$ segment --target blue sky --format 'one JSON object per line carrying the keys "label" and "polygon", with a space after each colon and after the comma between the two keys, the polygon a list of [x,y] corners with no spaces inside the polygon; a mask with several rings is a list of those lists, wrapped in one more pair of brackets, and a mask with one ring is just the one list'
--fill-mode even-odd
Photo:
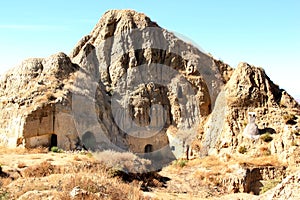
{"label": "blue sky", "polygon": [[298,60],[300,56],[300,0],[253,0],[249,1],[233,0],[215,0],[205,1],[199,0],[181,1],[155,0],[147,1],[121,0],[117,1],[79,0],[11,0],[1,2],[0,7],[0,74],[16,65],[26,58],[31,57],[46,57],[54,53],[62,51],[68,54],[81,37],[89,33],[100,18],[108,9],[132,9],[143,12],[162,27],[179,33],[191,39],[206,51],[234,67],[242,60],[254,65],[263,67],[272,80],[294,96],[300,99],[300,64]]}

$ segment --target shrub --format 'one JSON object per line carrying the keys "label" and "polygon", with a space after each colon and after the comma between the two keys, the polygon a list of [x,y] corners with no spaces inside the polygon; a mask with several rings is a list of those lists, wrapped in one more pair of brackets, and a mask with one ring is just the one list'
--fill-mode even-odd
{"label": "shrub", "polygon": [[260,150],[260,155],[263,156],[270,156],[271,154],[271,152],[268,147],[262,147],[258,150]]}
{"label": "shrub", "polygon": [[94,155],[90,152],[89,151],[86,155],[90,158],[94,157],[92,156]]}
{"label": "shrub", "polygon": [[147,159],[141,158],[134,154],[129,152],[117,152],[110,150],[106,150],[108,151],[98,152],[93,154],[95,158],[96,159],[101,162],[105,164],[108,168],[114,168],[114,169],[126,172],[135,173],[142,173],[148,171],[151,167],[151,161]]}
{"label": "shrub", "polygon": [[48,176],[53,173],[55,169],[53,165],[52,166],[50,162],[45,161],[41,163],[40,164],[28,167],[27,168],[23,170],[23,176],[28,177],[44,177]]}
{"label": "shrub", "polygon": [[51,151],[55,153],[62,153],[63,151],[63,150],[58,148],[57,146],[53,146],[52,148],[51,146]]}
{"label": "shrub", "polygon": [[240,146],[238,150],[239,153],[244,154],[247,152],[247,148],[244,146]]}
{"label": "shrub", "polygon": [[266,133],[262,135],[261,136],[260,138],[265,142],[270,142],[274,139],[273,138],[270,133]]}
{"label": "shrub", "polygon": [[298,146],[297,142],[293,140],[291,143],[292,146]]}
{"label": "shrub", "polygon": [[10,198],[9,197],[9,193],[6,191],[2,191],[0,188],[0,200],[9,200]]}
{"label": "shrub", "polygon": [[294,125],[298,122],[294,121],[298,119],[297,118],[294,114],[285,114],[284,116],[283,114],[283,119],[284,119],[286,124]]}
{"label": "shrub", "polygon": [[186,166],[188,162],[189,161],[184,159],[181,159],[174,161],[174,165],[177,166],[181,167],[182,168]]}

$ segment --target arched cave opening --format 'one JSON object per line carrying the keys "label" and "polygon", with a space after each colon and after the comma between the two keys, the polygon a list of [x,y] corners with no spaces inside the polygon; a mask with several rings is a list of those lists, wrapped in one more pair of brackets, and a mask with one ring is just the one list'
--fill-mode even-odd
{"label": "arched cave opening", "polygon": [[144,153],[145,151],[145,153],[149,153],[153,152],[153,145],[149,144],[148,143],[145,147]]}
{"label": "arched cave opening", "polygon": [[82,143],[83,143],[85,148],[92,150],[95,150],[97,145],[96,138],[94,134],[92,132],[88,131],[84,133],[82,137]]}

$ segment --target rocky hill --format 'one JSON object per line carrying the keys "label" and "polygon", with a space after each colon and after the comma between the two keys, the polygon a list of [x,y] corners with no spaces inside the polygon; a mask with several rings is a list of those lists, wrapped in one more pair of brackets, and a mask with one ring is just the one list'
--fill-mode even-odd
{"label": "rocky hill", "polygon": [[210,114],[216,99],[224,84],[228,81],[233,69],[229,66],[216,60],[200,51],[192,45],[181,40],[172,33],[160,27],[143,14],[128,10],[120,11],[113,10],[106,12],[92,32],[79,41],[69,57],[61,53],[45,59],[32,59],[25,61],[19,66],[5,74],[1,81],[1,134],[1,143],[10,146],[23,145],[27,147],[33,147],[41,145],[51,146],[53,135],[57,135],[57,146],[66,149],[73,149],[85,143],[91,149],[119,148],[133,151],[137,153],[145,153],[147,144],[149,151],[153,152],[162,150],[166,151],[170,150],[167,134],[175,136],[176,157],[184,152],[186,137],[176,137],[178,132],[187,130],[194,133],[199,122]]}
{"label": "rocky hill", "polygon": [[[244,63],[239,64],[236,69],[202,52],[191,44],[179,38],[150,20],[146,15],[130,10],[112,10],[105,13],[90,34],[81,39],[70,54],[59,53],[47,58],[28,59],[2,76],[0,83],[0,145],[11,147],[19,146],[31,148],[42,146],[50,147],[55,146],[67,150],[87,148],[94,151],[112,149],[116,151],[130,151],[151,160],[157,169],[177,158],[201,158],[205,156],[215,156],[224,161],[230,157],[244,155],[250,159],[265,156],[275,156],[281,163],[285,170],[287,166],[299,167],[300,148],[299,125],[300,106],[288,93],[272,82],[263,69]],[[272,164],[260,168],[238,168],[242,170],[244,175],[235,174],[219,183],[233,187],[228,190],[237,192],[250,191],[252,169],[256,169],[264,174]],[[253,179],[253,183],[262,179]],[[241,185],[246,181],[247,185]]]}

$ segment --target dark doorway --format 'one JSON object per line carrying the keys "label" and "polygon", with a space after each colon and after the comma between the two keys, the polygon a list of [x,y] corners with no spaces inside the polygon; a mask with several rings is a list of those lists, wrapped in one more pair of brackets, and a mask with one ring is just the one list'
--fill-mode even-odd
{"label": "dark doorway", "polygon": [[89,131],[85,133],[84,133],[82,137],[82,142],[85,148],[92,150],[95,150],[97,146],[96,138],[95,137],[93,133]]}
{"label": "dark doorway", "polygon": [[50,143],[50,148],[54,146],[57,146],[58,145],[57,136],[56,134],[52,134],[51,136]]}
{"label": "dark doorway", "polygon": [[182,98],[183,97],[183,93],[182,88],[183,87],[179,86],[177,96],[178,98]]}
{"label": "dark doorway", "polygon": [[149,153],[153,152],[153,145],[149,144],[148,143],[145,147],[145,153]]}

